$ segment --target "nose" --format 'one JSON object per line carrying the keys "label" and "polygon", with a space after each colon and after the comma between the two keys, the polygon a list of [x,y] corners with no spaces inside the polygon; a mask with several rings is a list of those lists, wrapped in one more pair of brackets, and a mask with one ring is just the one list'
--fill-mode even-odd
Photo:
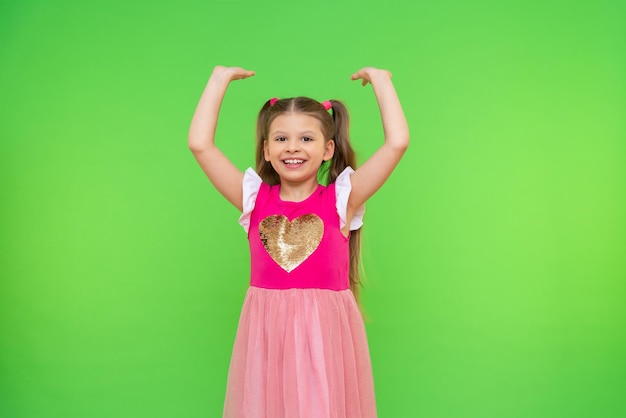
{"label": "nose", "polygon": [[287,143],[287,150],[290,152],[295,152],[299,150],[300,148],[300,142],[298,139],[294,138],[290,138]]}

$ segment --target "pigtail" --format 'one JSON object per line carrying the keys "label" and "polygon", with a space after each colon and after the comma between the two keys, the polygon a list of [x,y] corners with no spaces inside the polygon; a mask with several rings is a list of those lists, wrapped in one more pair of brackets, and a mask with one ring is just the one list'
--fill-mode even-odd
{"label": "pigtail", "polygon": [[265,141],[267,141],[267,137],[270,120],[270,110],[274,110],[277,102],[272,105],[270,104],[271,100],[268,100],[261,109],[258,116],[256,134],[257,138],[256,145],[256,171],[263,181],[271,185],[275,185],[280,183],[280,178],[269,162],[265,161],[264,149]]}
{"label": "pigtail", "polygon": [[334,124],[334,133],[333,137],[335,144],[335,152],[328,170],[328,183],[334,182],[344,169],[349,166],[356,170],[356,155],[350,143],[349,134],[349,114],[347,109],[343,103],[337,100],[331,100],[332,106],[331,111]]}
{"label": "pigtail", "polygon": [[[347,108],[341,101],[335,100],[331,100],[332,107],[331,112],[334,123],[334,132],[335,152],[328,168],[327,179],[329,183],[333,183],[342,171],[349,166],[356,170],[357,166],[356,155],[354,150],[351,145],[349,135],[349,114]],[[361,228],[350,232],[350,240],[349,244],[350,256],[350,267],[349,271],[350,283],[350,287],[357,301],[359,301],[360,286],[362,286],[361,279],[361,265],[360,261],[361,243]]]}

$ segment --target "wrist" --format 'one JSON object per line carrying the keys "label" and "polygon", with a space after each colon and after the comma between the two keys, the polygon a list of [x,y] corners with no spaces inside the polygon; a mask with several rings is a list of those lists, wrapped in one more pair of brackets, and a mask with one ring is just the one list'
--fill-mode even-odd
{"label": "wrist", "polygon": [[221,73],[213,73],[209,79],[208,84],[214,88],[223,89],[227,88],[231,80],[229,76],[225,74]]}
{"label": "wrist", "polygon": [[218,66],[214,68],[214,69],[210,77],[210,81],[212,81],[217,84],[229,84],[232,80],[232,72],[227,71],[226,67]]}
{"label": "wrist", "polygon": [[374,80],[390,80],[391,78],[391,74],[389,71],[383,70],[378,70],[373,74],[371,75],[371,79]]}

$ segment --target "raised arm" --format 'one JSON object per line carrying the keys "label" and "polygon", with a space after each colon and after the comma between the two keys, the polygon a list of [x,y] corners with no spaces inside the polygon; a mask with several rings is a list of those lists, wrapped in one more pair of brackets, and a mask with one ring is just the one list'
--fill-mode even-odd
{"label": "raised arm", "polygon": [[203,170],[211,182],[223,196],[241,211],[242,207],[242,191],[243,173],[215,146],[214,139],[219,111],[226,89],[231,81],[246,78],[254,75],[256,73],[237,67],[231,67],[215,66],[195,111],[191,124],[188,137],[188,145]]}
{"label": "raised arm", "polygon": [[409,132],[408,125],[394,87],[391,81],[391,72],[384,70],[368,67],[360,70],[351,76],[352,81],[361,79],[363,87],[371,82],[380,110],[384,132],[384,143],[368,160],[351,175],[352,190],[348,202],[348,217],[383,185],[399,162],[409,144]]}

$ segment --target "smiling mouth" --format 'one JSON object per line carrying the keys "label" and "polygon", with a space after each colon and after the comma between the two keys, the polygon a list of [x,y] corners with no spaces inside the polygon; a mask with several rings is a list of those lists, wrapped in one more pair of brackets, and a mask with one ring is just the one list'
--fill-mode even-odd
{"label": "smiling mouth", "polygon": [[288,166],[295,167],[300,165],[304,163],[305,161],[306,160],[298,159],[287,159],[283,160],[283,163]]}

